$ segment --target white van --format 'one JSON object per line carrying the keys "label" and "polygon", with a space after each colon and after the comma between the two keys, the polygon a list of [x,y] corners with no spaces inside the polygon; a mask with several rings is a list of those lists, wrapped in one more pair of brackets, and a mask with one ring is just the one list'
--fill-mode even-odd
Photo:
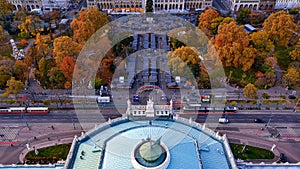
{"label": "white van", "polygon": [[226,118],[222,117],[223,118],[219,118],[219,123],[228,123],[230,121]]}

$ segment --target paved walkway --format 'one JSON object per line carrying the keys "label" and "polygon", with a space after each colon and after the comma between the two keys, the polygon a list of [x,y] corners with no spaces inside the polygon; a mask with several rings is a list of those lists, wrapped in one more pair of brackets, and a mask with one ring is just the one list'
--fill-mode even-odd
{"label": "paved walkway", "polygon": [[273,162],[277,160],[281,152],[288,156],[287,157],[288,161],[293,162],[299,162],[300,160],[300,142],[297,142],[292,140],[288,140],[277,138],[266,138],[265,136],[271,135],[270,134],[267,129],[261,130],[261,128],[252,128],[248,127],[250,128],[239,128],[239,131],[233,131],[219,130],[221,133],[226,134],[230,141],[233,142],[245,144],[253,146],[259,147],[270,150],[274,144],[276,145],[275,149],[273,151],[276,157],[272,160],[255,160],[255,162]]}
{"label": "paved walkway", "polygon": [[[11,143],[15,142],[17,143],[12,145],[10,144],[4,144],[0,145],[0,164],[16,164],[22,162],[26,154],[31,150],[34,150],[33,147],[40,148],[51,146],[58,144],[62,144],[71,143],[73,139],[74,135],[80,136],[82,131],[81,127],[78,126],[74,129],[72,125],[53,125],[54,129],[52,126],[40,125],[31,126],[29,131],[27,127],[20,127],[17,135],[15,139],[10,141]],[[30,144],[28,145],[32,149],[28,150],[26,144]]]}

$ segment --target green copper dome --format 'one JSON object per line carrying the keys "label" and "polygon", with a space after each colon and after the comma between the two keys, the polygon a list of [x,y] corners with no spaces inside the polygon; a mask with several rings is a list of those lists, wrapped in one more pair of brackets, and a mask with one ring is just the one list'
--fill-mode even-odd
{"label": "green copper dome", "polygon": [[139,151],[140,154],[143,159],[148,162],[153,162],[157,160],[163,153],[163,149],[160,144],[153,141],[149,141],[147,142],[146,142],[140,146]]}

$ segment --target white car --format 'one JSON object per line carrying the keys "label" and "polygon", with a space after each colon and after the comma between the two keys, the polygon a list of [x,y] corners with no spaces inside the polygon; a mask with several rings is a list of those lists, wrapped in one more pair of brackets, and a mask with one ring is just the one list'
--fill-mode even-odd
{"label": "white car", "polygon": [[219,118],[219,123],[229,123],[229,120],[226,118]]}

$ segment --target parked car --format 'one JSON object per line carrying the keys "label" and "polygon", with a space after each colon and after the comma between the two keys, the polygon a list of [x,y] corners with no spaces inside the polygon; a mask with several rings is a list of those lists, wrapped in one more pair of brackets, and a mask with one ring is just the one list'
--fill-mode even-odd
{"label": "parked car", "polygon": [[280,156],[280,161],[282,162],[286,162],[286,157],[284,153],[281,153]]}
{"label": "parked car", "polygon": [[263,119],[257,118],[253,121],[256,123],[265,123],[265,120]]}

